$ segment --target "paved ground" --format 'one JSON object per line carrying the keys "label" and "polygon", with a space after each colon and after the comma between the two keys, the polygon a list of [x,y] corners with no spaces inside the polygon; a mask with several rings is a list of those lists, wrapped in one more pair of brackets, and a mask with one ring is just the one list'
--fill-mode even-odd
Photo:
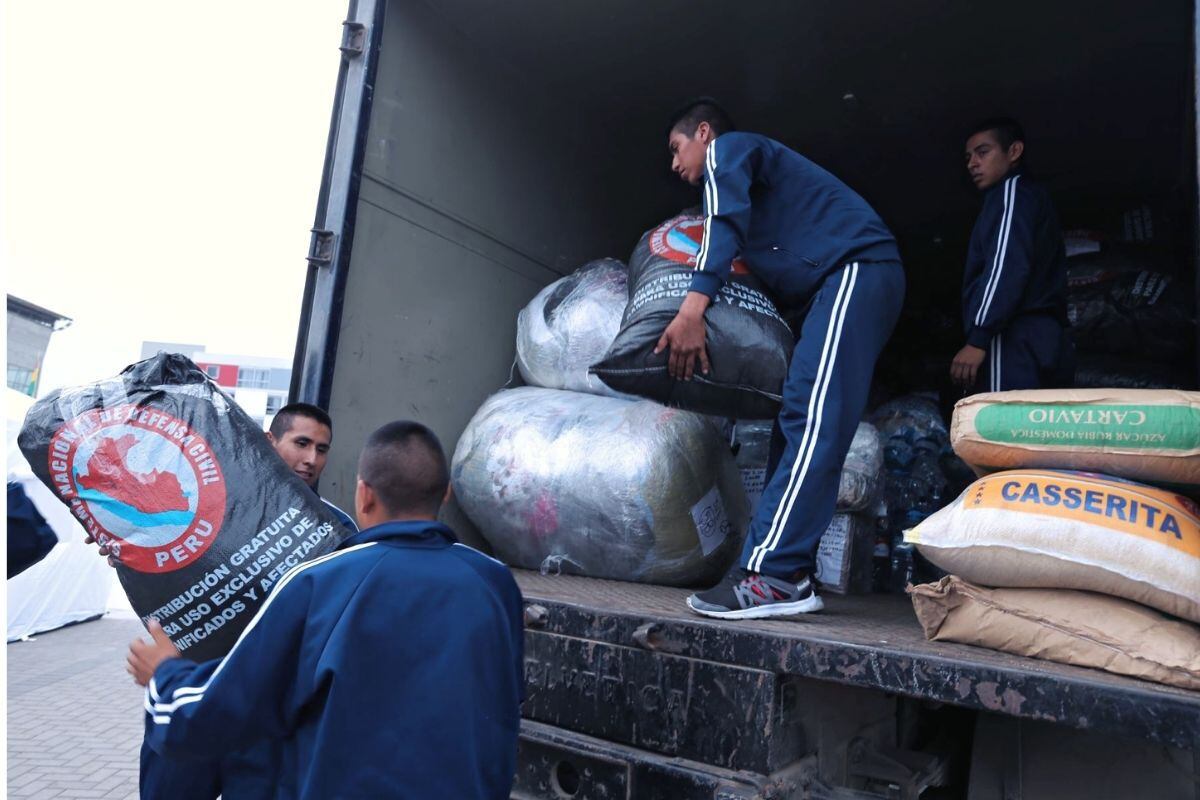
{"label": "paved ground", "polygon": [[123,669],[128,643],[142,631],[139,621],[123,614],[77,625],[7,645],[7,738],[8,746],[7,797],[27,800],[57,798],[137,798],[138,750],[142,733],[142,692]]}

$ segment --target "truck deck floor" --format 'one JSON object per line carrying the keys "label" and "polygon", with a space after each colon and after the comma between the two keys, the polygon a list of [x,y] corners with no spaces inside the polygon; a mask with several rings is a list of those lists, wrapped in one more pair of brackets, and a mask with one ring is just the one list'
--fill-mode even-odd
{"label": "truck deck floor", "polygon": [[825,594],[825,611],[798,619],[725,621],[699,617],[686,608],[685,599],[691,590],[571,576],[544,576],[532,571],[513,570],[526,602],[548,609],[541,625],[549,632],[656,650],[676,655],[767,669],[782,673],[867,687],[966,707],[1148,739],[1190,749],[1200,744],[1200,692],[1179,689],[1101,671],[1012,655],[979,647],[926,641],[907,597],[890,595],[840,596]]}

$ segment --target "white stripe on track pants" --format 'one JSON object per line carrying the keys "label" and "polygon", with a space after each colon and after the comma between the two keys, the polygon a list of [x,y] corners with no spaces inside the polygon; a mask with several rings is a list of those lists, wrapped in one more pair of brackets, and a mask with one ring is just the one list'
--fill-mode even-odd
{"label": "white stripe on track pants", "polygon": [[875,363],[898,319],[903,300],[905,283],[902,265],[897,262],[853,262],[830,274],[821,285],[804,321],[784,385],[782,410],[776,422],[772,454],[780,457],[769,466],[770,477],[744,544],[742,566],[754,571],[788,579],[797,571],[812,572],[820,539],[833,517],[842,465],[866,404]]}

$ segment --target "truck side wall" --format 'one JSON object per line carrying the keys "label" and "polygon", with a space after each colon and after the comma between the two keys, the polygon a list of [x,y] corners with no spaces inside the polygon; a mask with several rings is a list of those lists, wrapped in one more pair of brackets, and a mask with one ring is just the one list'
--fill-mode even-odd
{"label": "truck side wall", "polygon": [[372,429],[394,418],[411,418],[429,425],[442,439],[448,452],[483,399],[508,381],[514,357],[515,319],[520,309],[541,288],[590,258],[604,255],[602,205],[579,177],[584,138],[573,126],[571,103],[548,102],[535,77],[521,75],[472,45],[422,3],[396,1],[388,4],[363,171],[330,406],[338,436],[321,487],[323,493],[342,506],[351,503],[358,448]]}

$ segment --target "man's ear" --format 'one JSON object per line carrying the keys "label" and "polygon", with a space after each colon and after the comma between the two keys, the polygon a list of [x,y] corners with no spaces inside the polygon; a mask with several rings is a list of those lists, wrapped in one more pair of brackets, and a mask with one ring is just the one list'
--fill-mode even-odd
{"label": "man's ear", "polygon": [[266,436],[269,443],[273,446],[277,445],[278,443],[275,437],[271,431],[266,431]]}
{"label": "man's ear", "polygon": [[372,513],[375,509],[378,503],[378,499],[373,489],[360,478],[356,482],[355,503],[356,516],[361,519],[364,514]]}
{"label": "man's ear", "polygon": [[714,138],[714,134],[710,124],[706,121],[701,121],[697,126],[696,131],[693,138],[698,140],[707,145]]}
{"label": "man's ear", "polygon": [[1015,162],[1019,160],[1022,157],[1024,149],[1024,142],[1018,140],[1013,142],[1008,149],[1008,154],[1010,161]]}

